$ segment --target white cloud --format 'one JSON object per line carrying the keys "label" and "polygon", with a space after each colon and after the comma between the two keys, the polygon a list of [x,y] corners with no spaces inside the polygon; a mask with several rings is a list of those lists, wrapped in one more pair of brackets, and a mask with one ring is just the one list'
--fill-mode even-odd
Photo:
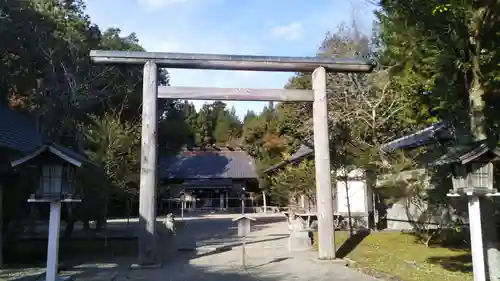
{"label": "white cloud", "polygon": [[184,4],[188,2],[188,0],[137,0],[137,1],[139,5],[147,8],[148,9],[155,9],[171,5],[178,4]]}
{"label": "white cloud", "polygon": [[302,23],[298,22],[292,22],[292,23],[285,25],[279,26],[275,26],[271,28],[271,34],[277,37],[283,38],[287,40],[293,40],[298,39],[301,35],[303,30],[303,26]]}
{"label": "white cloud", "polygon": [[160,46],[162,52],[182,52],[182,48],[181,44],[178,43],[173,41],[165,41],[161,43]]}

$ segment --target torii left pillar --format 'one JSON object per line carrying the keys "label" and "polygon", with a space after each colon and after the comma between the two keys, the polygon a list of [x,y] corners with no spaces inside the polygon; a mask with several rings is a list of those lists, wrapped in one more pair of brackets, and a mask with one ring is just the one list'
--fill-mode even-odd
{"label": "torii left pillar", "polygon": [[143,80],[142,122],[141,153],[141,159],[139,209],[139,258],[139,266],[144,266],[159,265],[156,244],[156,191],[157,175],[156,171],[157,161],[157,92],[158,85],[157,83],[158,67],[154,61],[149,61],[144,65]]}

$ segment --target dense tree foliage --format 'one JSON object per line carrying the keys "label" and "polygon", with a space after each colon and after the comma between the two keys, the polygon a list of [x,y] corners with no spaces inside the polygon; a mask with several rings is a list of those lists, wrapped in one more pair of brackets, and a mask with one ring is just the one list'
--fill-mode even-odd
{"label": "dense tree foliage", "polygon": [[[417,130],[439,120],[451,121],[455,126],[458,142],[487,138],[498,143],[500,71],[500,5],[495,1],[469,1],[383,0],[376,3],[376,21],[371,35],[361,32],[355,21],[345,23],[327,33],[317,52],[317,56],[355,57],[368,59],[378,62],[374,72],[369,74],[328,74],[327,81],[332,169],[360,167],[377,175],[396,172],[417,166],[416,156],[421,152],[384,154],[379,147],[389,140]],[[142,68],[130,66],[107,66],[91,64],[88,51],[96,49],[143,51],[139,39],[134,33],[125,35],[117,28],[102,30],[91,21],[81,0],[6,0],[0,2],[0,103],[32,116],[46,139],[61,143],[87,155],[102,168],[102,179],[83,185],[84,194],[105,194],[116,206],[138,195],[142,85]],[[226,145],[241,146],[256,160],[263,195],[268,196],[277,204],[285,204],[289,198],[302,194],[312,196],[314,188],[314,167],[311,161],[288,167],[270,176],[263,173],[265,169],[289,157],[302,144],[313,145],[312,103],[269,103],[260,113],[249,111],[240,121],[234,109],[219,101],[204,104],[197,111],[193,103],[176,100],[162,100],[159,104],[159,154],[175,153],[184,145],[204,147]],[[284,87],[294,89],[311,89],[311,73],[296,73]],[[171,77],[165,70],[159,70],[160,85],[168,85]],[[392,196],[384,189],[383,196]]]}
{"label": "dense tree foliage", "polygon": [[[498,98],[500,62],[498,47],[500,6],[494,1],[389,1],[372,1],[376,6],[376,19],[372,34],[365,34],[359,31],[355,21],[340,25],[338,29],[327,33],[318,51],[318,56],[330,56],[368,58],[378,63],[372,74],[329,74],[327,78],[329,99],[330,146],[332,150],[332,169],[344,166],[365,168],[377,174],[395,173],[418,165],[419,154],[435,148],[428,147],[408,153],[397,152],[390,155],[381,152],[380,146],[391,139],[408,134],[439,120],[452,122],[455,126],[456,142],[463,142],[487,138],[494,142],[498,142]],[[261,115],[249,113],[244,121],[243,142],[261,165],[267,167],[286,158],[299,142],[312,143],[312,109],[310,104],[293,104],[283,103],[275,106],[275,119],[269,122]],[[285,87],[299,89],[311,89],[311,75],[306,73],[297,73]],[[276,179],[285,179],[284,173],[294,173],[294,169],[284,169],[274,176],[275,181],[262,176],[261,183],[269,190],[278,185]],[[263,145],[270,134],[281,143],[269,150]],[[432,198],[442,204],[448,187],[442,187],[441,198]],[[447,176],[434,174],[435,181],[444,184]],[[381,194],[391,197],[391,192],[386,189]],[[290,191],[296,187],[289,186]]]}
{"label": "dense tree foliage", "polygon": [[[494,114],[498,109],[499,56],[498,51],[500,16],[500,8],[497,1],[446,1],[439,4],[431,1],[417,1],[380,1],[380,10],[377,14],[380,21],[380,40],[383,46],[384,63],[394,67],[392,74],[397,89],[420,104],[424,116],[430,108],[434,116],[452,121],[469,134],[459,134],[466,138],[485,138],[487,133],[496,138],[498,117]],[[425,92],[431,94],[421,95]]]}
{"label": "dense tree foliage", "polygon": [[241,122],[237,116],[234,108],[230,109],[226,108],[226,104],[219,101],[211,103],[205,103],[197,113],[192,111],[193,116],[187,116],[188,119],[193,118],[197,120],[191,126],[195,139],[195,144],[203,147],[215,145],[225,145],[230,143],[233,141],[237,141],[241,134]]}
{"label": "dense tree foliage", "polygon": [[[142,75],[142,67],[92,65],[89,56],[90,49],[143,50],[135,34],[121,35],[121,30],[115,28],[101,31],[85,13],[83,0],[42,0],[20,1],[9,0],[0,2],[0,33],[2,39],[0,43],[0,103],[33,116],[45,140],[58,142],[88,155],[90,159],[103,168],[103,178],[83,181],[83,193],[89,198],[105,197],[105,190],[110,191],[109,198],[123,198],[123,194],[134,197],[137,193],[139,164]],[[175,149],[185,142],[188,135],[180,102],[165,99],[158,105],[161,113],[160,127],[168,132],[160,135],[159,141],[162,148]],[[86,211],[78,212],[83,220],[96,219],[92,211],[105,209],[106,204],[92,199],[94,206],[83,206]],[[160,69],[159,84],[166,85],[170,82],[166,71]],[[63,215],[71,222],[74,218]],[[101,217],[106,212],[98,211]]]}
{"label": "dense tree foliage", "polygon": [[281,203],[280,205],[287,205],[291,202],[287,201],[292,199],[292,203],[298,204],[302,194],[306,199],[312,202],[315,202],[315,172],[314,161],[309,160],[305,160],[296,165],[289,165],[272,177],[272,185],[270,195],[272,202]]}

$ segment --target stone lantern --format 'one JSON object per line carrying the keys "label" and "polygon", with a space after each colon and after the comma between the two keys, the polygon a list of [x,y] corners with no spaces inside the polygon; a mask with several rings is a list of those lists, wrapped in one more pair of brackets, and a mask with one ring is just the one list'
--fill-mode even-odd
{"label": "stone lantern", "polygon": [[238,217],[233,219],[232,221],[237,223],[238,235],[242,240],[242,250],[241,255],[242,268],[246,270],[246,258],[245,253],[246,237],[250,234],[251,230],[251,223],[252,221],[256,222],[255,218],[254,218],[244,215]]}
{"label": "stone lantern", "polygon": [[447,196],[473,196],[488,196],[497,195],[497,190],[493,187],[494,179],[494,163],[499,159],[500,153],[500,148],[494,147],[489,147],[486,142],[477,142],[467,145],[456,146],[449,148],[447,153],[438,158],[433,165],[450,165],[452,172],[452,178],[453,188]]}
{"label": "stone lantern", "polygon": [[490,147],[486,141],[481,141],[470,144],[457,146],[449,148],[447,153],[443,155],[434,162],[434,165],[450,165],[452,170],[453,189],[447,195],[451,197],[463,197],[467,198],[468,204],[469,222],[474,280],[488,280],[485,261],[486,249],[484,244],[485,238],[484,228],[488,228],[492,227],[494,233],[495,224],[491,225],[483,225],[481,206],[486,197],[496,196],[500,195],[494,187],[494,163],[500,158],[500,149],[497,147]]}
{"label": "stone lantern", "polygon": [[50,203],[50,209],[47,261],[46,281],[65,280],[57,275],[59,238],[60,229],[61,203],[81,202],[74,184],[74,175],[76,168],[80,168],[89,163],[85,157],[65,147],[54,144],[46,144],[34,152],[10,163],[12,167],[17,167],[25,165],[37,167],[39,179],[37,189],[29,198],[27,202],[38,203]]}

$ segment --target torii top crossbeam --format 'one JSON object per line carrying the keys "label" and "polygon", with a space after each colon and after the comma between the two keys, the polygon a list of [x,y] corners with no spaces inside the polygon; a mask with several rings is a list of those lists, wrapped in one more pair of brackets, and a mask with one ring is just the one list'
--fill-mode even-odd
{"label": "torii top crossbeam", "polygon": [[371,72],[374,67],[374,63],[368,60],[348,59],[340,59],[321,57],[292,57],[270,56],[225,55],[217,54],[185,53],[140,52],[120,51],[92,50],[90,56],[94,62],[98,63],[115,64],[143,64],[149,61],[153,61],[160,67],[186,69],[238,70],[280,72],[311,72],[320,67],[324,67],[327,72]]}

